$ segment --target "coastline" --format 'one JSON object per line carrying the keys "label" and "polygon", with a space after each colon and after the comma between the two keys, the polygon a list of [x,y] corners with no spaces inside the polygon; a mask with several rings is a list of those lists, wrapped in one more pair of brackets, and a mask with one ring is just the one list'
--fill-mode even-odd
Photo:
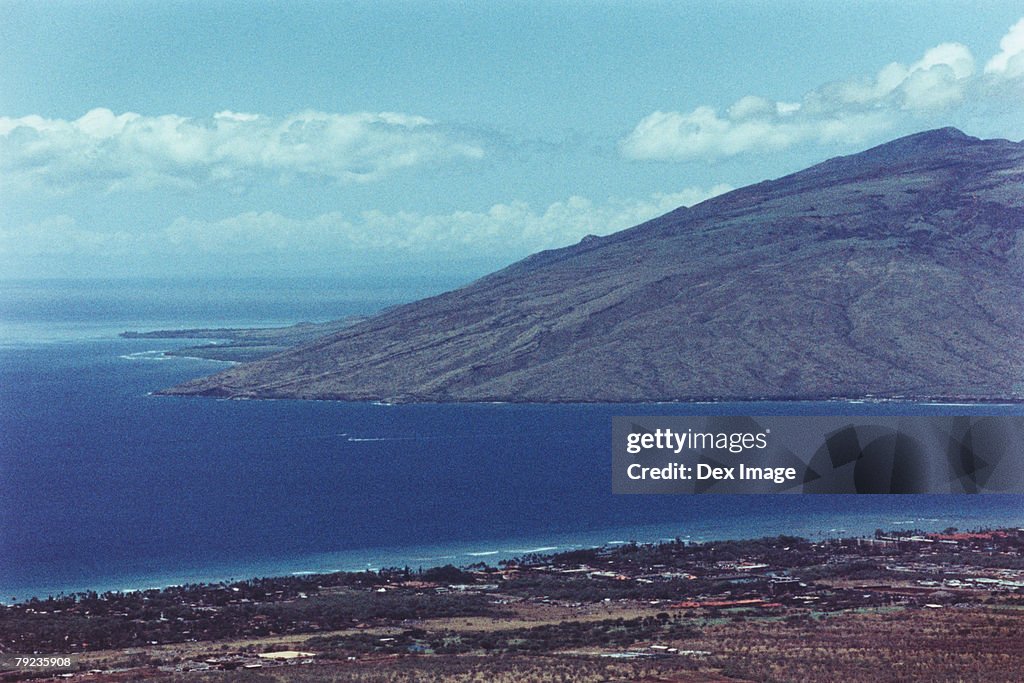
{"label": "coastline", "polygon": [[[690,543],[677,538],[653,544],[627,544],[546,554],[527,554],[513,561],[420,569],[405,567],[185,585],[128,593],[87,593],[0,607],[0,640],[36,655],[0,658],[0,677],[19,681],[18,668],[45,667],[36,674],[111,683],[128,676],[174,680],[236,680],[227,671],[295,666],[283,680],[391,680],[401,670],[420,680],[466,680],[458,671],[505,670],[515,660],[518,680],[550,680],[552,670],[572,671],[568,680],[648,680],[652,670],[675,675],[668,680],[838,680],[835,673],[844,667],[857,674],[844,680],[871,680],[862,674],[910,661],[915,672],[908,680],[1014,680],[1024,662],[1019,647],[1019,621],[1024,599],[1024,527],[948,528],[938,532],[878,529],[871,535],[813,541],[795,534]],[[943,649],[936,670],[935,647]],[[838,636],[847,647],[835,649]]]}
{"label": "coastline", "polygon": [[[939,406],[1024,406],[1024,395],[988,396],[953,394],[832,395],[828,394],[729,395],[702,395],[652,398],[640,396],[628,397],[622,400],[584,399],[520,399],[515,396],[463,399],[456,397],[441,400],[430,397],[406,396],[393,397],[338,394],[309,395],[253,391],[234,393],[223,387],[195,390],[192,386],[205,381],[209,377],[198,377],[179,385],[153,390],[151,394],[157,396],[190,396],[237,400],[303,400],[380,403],[389,405],[412,404],[474,404],[569,405],[648,404],[670,405],[740,403],[785,403],[828,402],[851,406],[862,404],[877,405],[890,404],[894,405],[923,404]],[[207,344],[186,346],[163,350],[163,355],[169,358],[185,358],[229,363],[234,366],[253,362],[294,349],[302,344],[324,339],[331,333],[353,326],[368,317],[352,315],[335,321],[317,323],[301,322],[272,327],[191,327],[142,331],[121,331],[118,338],[134,340],[206,340]]]}
{"label": "coastline", "polygon": [[823,512],[801,522],[789,518],[725,523],[714,521],[702,524],[693,521],[605,528],[578,532],[555,532],[517,538],[495,539],[486,538],[410,546],[363,548],[333,552],[304,553],[298,556],[216,562],[188,569],[172,570],[161,568],[85,580],[28,586],[0,586],[0,605],[14,595],[18,604],[32,597],[43,598],[91,591],[101,594],[107,592],[126,593],[191,585],[349,572],[373,571],[404,566],[423,570],[449,565],[464,567],[481,562],[491,564],[536,553],[551,554],[631,544],[655,544],[679,539],[689,543],[717,541],[740,541],[778,535],[795,535],[813,541],[870,536],[878,528],[912,531],[936,532],[951,526],[963,528],[997,528],[1024,525],[1024,516],[1007,512],[996,515],[986,512],[971,519],[960,512],[915,517],[909,510],[905,518],[895,513],[858,513],[839,515]]}

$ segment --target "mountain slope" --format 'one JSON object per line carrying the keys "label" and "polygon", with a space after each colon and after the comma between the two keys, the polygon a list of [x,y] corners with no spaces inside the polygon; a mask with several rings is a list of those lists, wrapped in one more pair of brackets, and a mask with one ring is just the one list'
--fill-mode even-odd
{"label": "mountain slope", "polygon": [[537,254],[455,291],[400,307],[302,347],[170,389],[165,393],[244,397],[284,397],[411,401],[644,401],[703,398],[908,396],[983,399],[1024,398],[1024,143],[971,138],[953,128],[911,135],[855,155],[833,159],[792,175],[746,187],[603,238],[590,237],[573,246]]}

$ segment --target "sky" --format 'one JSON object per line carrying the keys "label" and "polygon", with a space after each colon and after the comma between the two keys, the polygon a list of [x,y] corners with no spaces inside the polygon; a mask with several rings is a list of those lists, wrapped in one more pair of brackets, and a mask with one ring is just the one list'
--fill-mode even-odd
{"label": "sky", "polygon": [[55,278],[363,276],[387,274],[471,279],[543,249],[569,245],[589,234],[607,234],[743,185],[779,176],[910,133],[951,124],[974,136],[1024,139],[1024,11],[1019,1],[701,2],[256,2],[21,2],[0,0],[0,278]]}

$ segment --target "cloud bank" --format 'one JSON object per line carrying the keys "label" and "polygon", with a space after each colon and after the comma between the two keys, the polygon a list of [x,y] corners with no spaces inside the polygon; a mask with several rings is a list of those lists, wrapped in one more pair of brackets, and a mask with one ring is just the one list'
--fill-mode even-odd
{"label": "cloud bank", "polygon": [[128,190],[173,186],[189,188],[208,183],[237,183],[268,176],[283,180],[301,177],[325,179],[342,183],[373,181],[400,169],[456,159],[476,159],[485,155],[482,148],[427,118],[399,113],[360,113],[342,114],[306,111],[279,118],[253,114],[224,111],[202,120],[175,115],[145,116],[131,112],[119,114],[99,107],[74,120],[50,119],[35,115],[16,118],[0,117],[0,172],[10,182],[19,182],[23,188]]}
{"label": "cloud bank", "polygon": [[[589,234],[605,235],[658,216],[683,205],[690,205],[732,189],[724,184],[707,189],[693,188],[636,201],[612,199],[600,205],[578,195],[536,211],[524,202],[499,203],[482,212],[463,211],[431,215],[408,212],[387,213],[372,210],[351,218],[334,211],[307,218],[293,218],[274,212],[250,212],[215,220],[180,217],[166,227],[146,233],[108,232],[83,229],[69,216],[60,216],[18,228],[0,229],[0,256],[56,258],[71,255],[109,257],[131,256],[138,265],[163,256],[215,255],[252,257],[254,265],[261,257],[313,255],[342,263],[351,258],[373,258],[373,253],[397,253],[440,260],[478,257],[489,254],[516,258],[539,250],[570,244]],[[187,260],[179,259],[174,262],[183,267]]]}
{"label": "cloud bank", "polygon": [[894,128],[907,119],[922,119],[954,110],[971,101],[1009,96],[1005,87],[1009,81],[1024,81],[1024,18],[1001,39],[1000,50],[979,73],[972,51],[960,43],[943,43],[928,50],[913,64],[889,63],[875,75],[826,84],[807,93],[800,102],[784,102],[751,95],[742,98],[721,113],[712,106],[700,106],[688,112],[657,111],[643,118],[619,144],[620,154],[632,160],[674,160],[715,159],[751,153],[770,153],[807,143],[860,145]]}

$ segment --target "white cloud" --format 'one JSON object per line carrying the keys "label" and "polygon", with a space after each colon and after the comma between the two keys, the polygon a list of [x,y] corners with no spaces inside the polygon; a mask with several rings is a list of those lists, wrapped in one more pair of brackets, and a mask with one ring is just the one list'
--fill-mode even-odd
{"label": "white cloud", "polygon": [[656,112],[641,120],[631,134],[620,143],[620,151],[629,158],[648,160],[679,160],[726,157],[747,153],[757,153],[781,150],[806,142],[855,144],[862,142],[891,126],[889,118],[884,112],[861,112],[828,116],[796,116],[794,111],[779,115],[777,106],[773,106],[774,113],[751,114],[741,107],[744,117],[740,118],[731,107],[728,117],[721,117],[711,107],[699,107],[689,114],[674,112]]}
{"label": "white cloud", "polygon": [[726,108],[723,116],[712,106],[700,106],[688,112],[657,111],[641,119],[618,146],[623,157],[639,160],[677,160],[712,159],[754,153],[769,153],[807,143],[860,145],[910,119],[926,119],[955,110],[969,100],[1000,97],[999,89],[991,84],[992,78],[1007,79],[1024,77],[1024,18],[1000,42],[1001,51],[987,63],[984,74],[977,73],[974,55],[965,45],[949,42],[927,49],[920,59],[908,65],[895,62],[884,66],[874,75],[825,84],[807,93],[799,103],[776,101],[753,95],[745,96]]}
{"label": "white cloud", "polygon": [[912,71],[901,85],[902,108],[908,110],[940,110],[949,108],[963,101],[965,91],[965,81],[956,77],[953,69],[947,66],[936,66],[925,70]]}
{"label": "white cloud", "polygon": [[938,66],[949,67],[956,79],[964,79],[972,76],[975,70],[974,58],[967,46],[957,43],[944,43],[926,51],[922,59],[910,66],[910,72],[925,71]]}
{"label": "white cloud", "polygon": [[457,158],[477,159],[485,154],[478,145],[462,140],[427,118],[392,112],[340,114],[306,111],[279,118],[223,110],[204,120],[173,115],[145,116],[129,112],[118,115],[99,107],[74,120],[48,119],[36,115],[18,118],[0,117],[0,170],[9,181],[18,181],[25,187],[46,187],[59,190],[85,186],[113,190],[166,186],[194,186],[209,182],[241,182],[260,176],[324,178],[340,182],[374,181],[395,170]]}
{"label": "white cloud", "polygon": [[994,56],[986,63],[985,72],[1002,78],[1016,78],[1024,76],[1024,17],[1008,30],[1010,31],[1000,40],[1000,52]]}
{"label": "white cloud", "polygon": [[291,218],[275,212],[251,212],[216,220],[179,218],[166,228],[148,233],[101,232],[80,229],[73,219],[63,216],[15,229],[0,230],[0,256],[51,257],[131,254],[136,263],[171,255],[179,265],[187,262],[187,255],[223,255],[230,258],[247,257],[257,263],[261,257],[314,255],[319,258],[336,256],[340,262],[357,254],[360,261],[372,260],[375,252],[399,252],[420,257],[444,259],[501,255],[514,258],[540,250],[574,243],[589,234],[605,235],[733,189],[725,184],[706,189],[688,188],[676,193],[656,194],[641,200],[612,199],[599,204],[576,195],[535,212],[526,202],[501,203],[483,212],[462,211],[431,215],[408,212],[387,213],[372,210],[351,218],[334,211],[306,219]]}
{"label": "white cloud", "polygon": [[223,120],[247,122],[257,120],[260,116],[254,114],[235,112],[229,110],[225,110],[214,114],[214,118]]}
{"label": "white cloud", "polygon": [[729,118],[736,120],[742,120],[758,116],[771,115],[777,111],[776,104],[762,97],[754,96],[745,96],[732,105],[727,111]]}

